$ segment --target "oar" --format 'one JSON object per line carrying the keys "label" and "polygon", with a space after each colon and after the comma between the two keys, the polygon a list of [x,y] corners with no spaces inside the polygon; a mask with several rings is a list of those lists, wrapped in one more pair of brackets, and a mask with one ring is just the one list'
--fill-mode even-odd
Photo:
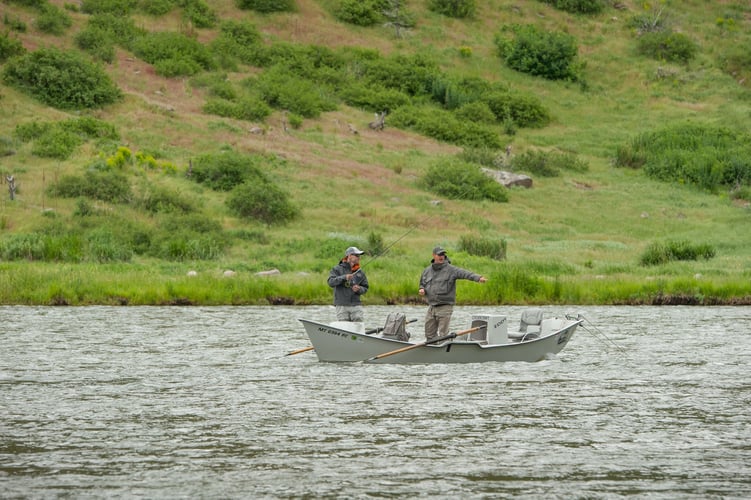
{"label": "oar", "polygon": [[[314,349],[314,346],[311,346],[304,348],[292,351],[284,355],[287,356],[294,355],[312,350]],[[383,330],[383,326],[379,328],[376,328],[365,331],[364,333],[368,335],[381,332]],[[404,324],[412,323],[417,321],[417,319],[413,319],[408,321]]]}
{"label": "oar", "polygon": [[366,361],[371,361],[375,360],[421,347],[431,344],[451,339],[477,331],[485,327],[476,327],[466,330],[450,334],[430,340],[408,346],[392,351],[380,354],[370,358]]}

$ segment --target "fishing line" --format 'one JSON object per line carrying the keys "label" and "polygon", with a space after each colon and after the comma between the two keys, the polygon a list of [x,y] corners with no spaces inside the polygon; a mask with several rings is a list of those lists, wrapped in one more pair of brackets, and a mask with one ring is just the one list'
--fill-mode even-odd
{"label": "fishing line", "polygon": [[619,353],[625,357],[628,357],[625,349],[612,340],[593,323],[587,318],[580,314],[576,317],[583,320],[591,326],[592,330],[589,329],[586,324],[582,323],[580,326],[585,330],[597,338],[598,336],[605,340],[605,343],[610,345],[616,348],[619,352]]}
{"label": "fishing line", "polygon": [[[432,218],[437,216],[440,212],[436,213],[432,213],[409,227],[407,231],[394,241],[388,245],[373,257],[363,264],[362,264],[358,270],[353,273],[354,275],[363,268],[380,257],[384,255],[397,243],[407,236],[418,227],[422,225]],[[461,195],[456,199],[463,200],[465,195],[471,191],[475,187],[469,187],[463,192],[459,194]],[[468,201],[476,201],[474,200],[465,200]]]}

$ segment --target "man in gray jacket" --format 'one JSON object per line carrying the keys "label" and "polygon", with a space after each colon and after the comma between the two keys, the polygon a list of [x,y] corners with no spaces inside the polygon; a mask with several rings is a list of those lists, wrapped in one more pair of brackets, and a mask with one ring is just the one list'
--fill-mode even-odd
{"label": "man in gray jacket", "polygon": [[369,285],[364,272],[360,267],[360,257],[364,252],[356,247],[350,247],[346,249],[345,254],[338,264],[331,269],[328,279],[328,285],[334,289],[334,302],[337,320],[344,321],[362,322],[364,314],[360,296],[367,292]]}
{"label": "man in gray jacket", "polygon": [[456,280],[465,279],[483,283],[487,281],[485,277],[461,268],[451,265],[445,251],[442,247],[438,246],[433,249],[433,258],[430,265],[422,273],[419,286],[419,294],[426,296],[429,306],[425,319],[425,336],[428,341],[448,334],[450,321],[456,299]]}

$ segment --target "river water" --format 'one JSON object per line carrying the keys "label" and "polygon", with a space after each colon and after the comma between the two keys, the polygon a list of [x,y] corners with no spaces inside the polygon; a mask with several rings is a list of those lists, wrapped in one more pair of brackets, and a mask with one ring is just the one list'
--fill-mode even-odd
{"label": "river water", "polygon": [[[545,308],[547,314],[581,313],[587,320],[557,357],[537,363],[496,363],[453,365],[384,365],[319,363],[313,351],[291,356],[284,353],[309,345],[299,318],[333,321],[333,307],[0,307],[0,498],[546,498],[747,498],[751,492],[751,307],[591,307]],[[408,326],[414,338],[421,339],[423,307],[366,307],[365,327],[381,327],[387,312],[403,312],[420,321]],[[458,307],[451,327],[466,329],[475,313],[502,313],[517,319],[521,308]]]}

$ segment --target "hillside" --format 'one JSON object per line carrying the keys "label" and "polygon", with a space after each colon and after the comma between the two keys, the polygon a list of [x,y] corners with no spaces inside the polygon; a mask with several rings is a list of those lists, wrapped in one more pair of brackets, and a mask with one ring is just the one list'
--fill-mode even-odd
{"label": "hillside", "polygon": [[[296,0],[296,12],[264,14],[239,9],[233,0],[207,2],[219,21],[210,29],[187,23],[180,7],[155,17],[136,10],[130,14],[134,25],[146,31],[185,33],[207,46],[217,39],[222,20],[255,24],[265,43],[372,49],[385,57],[397,54],[430,56],[451,77],[474,77],[534,97],[549,111],[550,121],[541,127],[497,128],[502,157],[508,147],[513,158],[537,151],[574,155],[587,170],[565,170],[555,177],[534,176],[532,189],[512,188],[505,203],[451,199],[426,190],[422,180],[435,161],[456,157],[469,148],[390,125],[390,114],[382,131],[368,129],[374,110],[342,103],[314,117],[296,117],[277,106],[262,120],[241,120],[204,112],[212,91],[210,74],[240,90],[245,80],[266,69],[242,63],[232,70],[217,68],[191,76],[163,77],[148,62],[118,45],[112,61],[101,65],[122,93],[121,100],[92,111],[54,108],[6,83],[0,83],[0,136],[8,155],[0,158],[0,173],[19,184],[14,201],[3,183],[0,205],[0,240],[59,227],[91,239],[91,227],[110,228],[129,225],[167,232],[174,214],[148,211],[137,205],[51,196],[49,188],[67,175],[79,175],[98,159],[113,157],[118,147],[149,154],[175,171],[130,168],[125,173],[140,200],[157,187],[179,195],[192,206],[188,221],[211,221],[226,246],[208,258],[166,258],[136,251],[129,260],[100,262],[53,259],[49,262],[1,261],[2,303],[158,303],[185,298],[186,303],[261,303],[276,296],[293,303],[327,303],[330,295],[323,278],[347,245],[356,244],[372,251],[366,262],[371,282],[379,283],[369,298],[372,303],[414,301],[414,284],[435,243],[446,246],[456,263],[504,282],[501,288],[465,292],[464,300],[478,302],[660,303],[664,296],[680,297],[665,302],[710,303],[751,301],[751,209],[746,198],[730,196],[728,189],[709,190],[681,182],[658,181],[639,169],[613,167],[617,151],[637,136],[674,124],[695,123],[751,134],[751,65],[734,67],[727,62],[739,47],[751,49],[751,6],[746,2],[693,0],[648,6],[638,1],[608,2],[602,14],[572,15],[539,1],[477,1],[477,11],[471,19],[452,19],[429,10],[423,0],[405,2],[417,23],[398,37],[386,26],[360,27],[335,20],[335,0]],[[256,155],[263,172],[287,193],[300,214],[285,224],[268,224],[238,216],[226,207],[227,192],[214,191],[184,175],[201,156],[228,151]],[[500,59],[494,39],[503,27],[524,24],[571,35],[577,42],[581,73],[578,81],[549,80],[512,70]],[[18,140],[17,126],[36,122],[59,122],[89,115],[115,127],[120,137],[116,143],[88,140],[66,159],[38,156],[33,143]],[[41,32],[35,23],[40,10],[14,1],[0,3],[6,31],[30,52],[51,46],[90,57],[76,45],[76,34],[85,29],[92,15],[53,0],[48,1],[68,15],[73,23],[58,36]],[[688,35],[699,49],[690,62],[665,62],[637,53],[637,33],[628,22],[637,16],[668,19],[673,30]],[[651,244],[679,240],[713,247],[714,258],[643,266],[639,259]],[[474,239],[506,242],[508,256],[503,262],[468,254],[461,242]],[[238,284],[213,296],[225,269],[236,271]],[[279,269],[284,278],[274,282],[253,273]],[[81,206],[88,206],[98,216],[81,223]],[[185,281],[187,270],[199,270],[199,280]],[[12,24],[24,24],[25,31],[11,30]]]}

